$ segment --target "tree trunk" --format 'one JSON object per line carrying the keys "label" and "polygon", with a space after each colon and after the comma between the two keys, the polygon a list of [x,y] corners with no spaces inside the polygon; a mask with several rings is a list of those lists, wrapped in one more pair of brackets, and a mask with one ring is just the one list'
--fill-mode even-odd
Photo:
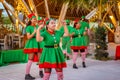
{"label": "tree trunk", "polygon": [[117,25],[117,22],[114,16],[114,12],[113,14],[112,9],[109,14],[111,20],[115,27],[116,29]]}
{"label": "tree trunk", "polygon": [[31,0],[28,0],[29,6],[31,11],[33,12],[34,6],[32,4]]}
{"label": "tree trunk", "polygon": [[103,24],[106,17],[109,13],[110,12],[112,7],[113,7],[113,5],[111,6],[107,9],[107,11],[103,17],[102,21],[102,25]]}
{"label": "tree trunk", "polygon": [[11,21],[14,27],[15,27],[15,25],[14,21],[10,15],[10,14],[6,7],[3,5],[9,17],[9,18]]}
{"label": "tree trunk", "polygon": [[114,32],[108,25],[104,23],[105,27],[113,34],[114,34]]}
{"label": "tree trunk", "polygon": [[65,18],[67,11],[69,2],[65,3],[62,5],[62,7],[59,18],[57,28],[58,30],[60,28],[62,24],[61,25],[61,20],[62,22]]}
{"label": "tree trunk", "polygon": [[102,10],[101,12],[102,3],[101,5],[102,1],[103,0],[100,0],[100,4],[98,5],[99,15],[99,19],[103,19],[101,18],[102,16],[101,17]]}
{"label": "tree trunk", "polygon": [[30,14],[31,13],[32,13],[28,6],[24,0],[22,0],[22,1],[24,5]]}
{"label": "tree trunk", "polygon": [[32,12],[34,12],[37,18],[38,18],[38,13],[33,0],[28,0],[30,8],[31,8]]}
{"label": "tree trunk", "polygon": [[115,13],[120,24],[120,18],[119,10],[118,6],[119,8],[117,1],[114,6]]}
{"label": "tree trunk", "polygon": [[32,4],[33,5],[36,17],[38,18],[38,14],[35,4],[33,0],[31,0]]}
{"label": "tree trunk", "polygon": [[50,16],[48,4],[47,0],[44,0],[45,4],[45,10],[47,19],[48,18],[50,18]]}
{"label": "tree trunk", "polygon": [[6,8],[7,9],[9,10],[16,19],[18,19],[18,22],[23,26],[21,27],[25,27],[25,24],[18,18],[19,17],[15,15],[15,14],[8,6],[3,0],[2,3]]}

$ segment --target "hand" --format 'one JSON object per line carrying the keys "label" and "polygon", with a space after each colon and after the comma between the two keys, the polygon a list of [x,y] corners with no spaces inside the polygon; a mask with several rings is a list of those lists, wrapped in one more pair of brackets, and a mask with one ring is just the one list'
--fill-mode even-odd
{"label": "hand", "polygon": [[71,37],[75,34],[73,33],[68,35],[70,36]]}
{"label": "hand", "polygon": [[34,29],[34,33],[36,33],[37,29],[35,27]]}
{"label": "hand", "polygon": [[43,23],[39,25],[38,30],[40,30],[44,27],[44,23]]}
{"label": "hand", "polygon": [[72,38],[70,38],[70,44],[72,42]]}
{"label": "hand", "polygon": [[66,26],[67,23],[64,21],[62,21],[62,25],[65,26]]}
{"label": "hand", "polygon": [[87,34],[86,30],[83,34],[86,35],[87,35]]}

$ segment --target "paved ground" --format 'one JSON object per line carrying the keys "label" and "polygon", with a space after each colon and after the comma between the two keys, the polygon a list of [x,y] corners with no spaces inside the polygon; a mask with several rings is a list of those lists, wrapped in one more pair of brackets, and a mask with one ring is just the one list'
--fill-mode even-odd
{"label": "paved ground", "polygon": [[[81,59],[79,58],[77,62],[77,64],[79,68],[80,69],[74,70],[76,69],[72,69],[72,60],[69,60],[67,61],[68,67],[64,69],[64,80],[120,80],[120,63],[119,59],[118,61],[110,60],[112,61],[100,61],[87,58],[87,68],[82,68],[81,63]],[[8,66],[0,67],[0,80],[24,80],[25,69],[25,65],[27,64],[12,64]],[[41,80],[43,79],[39,78],[38,71],[38,69],[35,63],[34,63],[31,70],[31,74],[36,77],[36,80]],[[50,80],[57,80],[56,75],[55,69],[54,71],[53,69],[52,74]]]}
{"label": "paved ground", "polygon": [[[79,57],[77,61],[77,66],[78,64],[79,69],[72,69],[72,60],[67,60],[67,65],[68,67],[64,69],[64,80],[120,80],[120,60],[115,61],[115,60],[104,61],[100,61],[93,59],[90,57],[88,57],[86,61],[87,67],[88,68],[82,68],[81,63],[81,58]],[[19,64],[13,64],[6,66],[0,67],[0,80],[24,80],[25,69],[26,63],[23,63]],[[36,78],[36,80],[43,80],[39,77],[38,72],[39,71],[37,66],[36,63],[34,63],[31,70],[31,75],[35,76]],[[116,44],[115,46],[112,42],[111,44],[108,44],[113,46],[109,46],[109,48],[110,56],[114,57],[115,52],[115,48]],[[53,68],[52,74],[50,78],[50,80],[57,80],[56,73],[54,69]]]}

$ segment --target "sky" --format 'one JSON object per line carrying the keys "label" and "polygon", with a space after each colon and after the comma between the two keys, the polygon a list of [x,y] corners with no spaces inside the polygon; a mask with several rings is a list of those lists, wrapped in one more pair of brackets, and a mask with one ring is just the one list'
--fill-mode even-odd
{"label": "sky", "polygon": [[[5,16],[8,16],[6,11],[3,6],[1,2],[0,3],[0,9],[4,9],[3,10],[2,14]],[[11,8],[11,6],[9,4],[8,6]]]}
{"label": "sky", "polygon": [[[5,16],[7,16],[7,14],[5,10],[3,10],[2,14]],[[0,9],[4,9],[4,8],[1,2],[0,4]]]}

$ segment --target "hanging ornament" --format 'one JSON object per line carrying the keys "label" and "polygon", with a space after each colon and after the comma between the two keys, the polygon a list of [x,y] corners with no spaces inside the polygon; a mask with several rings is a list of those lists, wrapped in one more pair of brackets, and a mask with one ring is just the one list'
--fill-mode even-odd
{"label": "hanging ornament", "polygon": [[97,44],[97,48],[100,48],[99,44],[98,46]]}

